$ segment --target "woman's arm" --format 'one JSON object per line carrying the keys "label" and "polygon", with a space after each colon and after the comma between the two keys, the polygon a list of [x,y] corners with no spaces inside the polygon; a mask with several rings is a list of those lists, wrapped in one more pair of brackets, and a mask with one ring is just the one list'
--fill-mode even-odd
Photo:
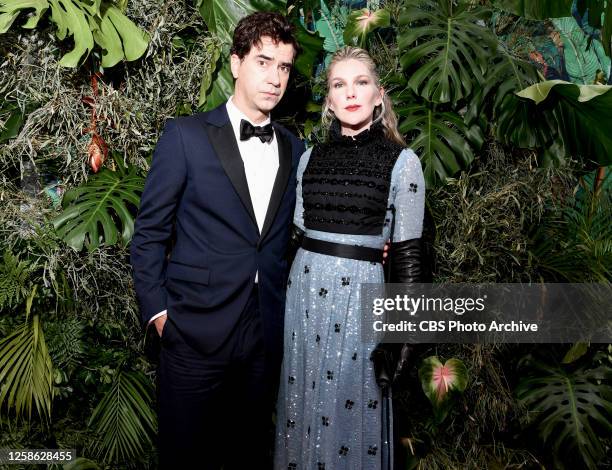
{"label": "woman's arm", "polygon": [[[421,239],[423,224],[425,196],[425,184],[420,162],[414,151],[405,148],[400,155],[392,174],[392,189],[395,194],[391,199],[394,209],[389,255],[387,259],[389,274],[387,282],[398,283],[415,283],[422,282]],[[398,380],[409,366],[414,346],[408,343],[401,344],[385,343],[379,343],[371,353],[377,384],[382,388],[388,387]]]}
{"label": "woman's arm", "polygon": [[286,258],[290,267],[301,244],[305,231],[303,216],[303,210],[302,177],[308,162],[312,150],[312,146],[304,152],[300,159],[297,170],[296,179],[296,202],[294,212],[293,223],[291,228],[289,240],[286,253]]}
{"label": "woman's arm", "polygon": [[397,166],[394,170],[392,177],[392,184],[396,189],[393,203],[395,210],[395,220],[393,225],[392,242],[390,248],[390,277],[389,282],[404,283],[422,282],[421,243],[423,224],[425,197],[425,184],[420,161],[414,152],[409,149],[405,149],[398,159]]}

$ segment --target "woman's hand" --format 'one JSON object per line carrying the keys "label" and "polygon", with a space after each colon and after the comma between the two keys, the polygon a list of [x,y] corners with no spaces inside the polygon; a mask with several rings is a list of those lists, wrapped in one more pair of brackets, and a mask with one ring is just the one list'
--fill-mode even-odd
{"label": "woman's hand", "polygon": [[390,245],[390,240],[388,240],[385,244],[383,250],[383,266],[385,263],[386,259],[388,256],[388,252]]}

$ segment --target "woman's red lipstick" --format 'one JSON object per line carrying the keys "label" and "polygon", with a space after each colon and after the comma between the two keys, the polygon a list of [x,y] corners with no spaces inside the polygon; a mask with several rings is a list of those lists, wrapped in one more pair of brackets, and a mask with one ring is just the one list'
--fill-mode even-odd
{"label": "woman's red lipstick", "polygon": [[359,105],[351,105],[344,108],[348,111],[354,111],[358,110],[361,106]]}

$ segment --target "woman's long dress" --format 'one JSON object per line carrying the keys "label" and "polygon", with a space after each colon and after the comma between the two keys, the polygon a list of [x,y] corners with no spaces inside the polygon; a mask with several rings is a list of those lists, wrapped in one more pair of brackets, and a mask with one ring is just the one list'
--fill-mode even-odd
{"label": "woman's long dress", "polygon": [[[383,283],[382,264],[314,253],[300,248],[293,263],[288,282],[284,334],[284,354],[277,407],[277,424],[274,469],[320,469],[374,470],[381,468],[381,394],[375,380],[370,354],[375,345],[363,343],[361,336],[360,283]],[[411,149],[405,149],[385,139],[381,126],[375,126],[352,139],[341,135],[336,124],[329,143],[306,150],[297,169],[297,198],[294,223],[306,232],[307,237],[338,243],[382,249],[390,234],[391,203],[396,207],[394,242],[421,237],[424,202],[424,181],[419,159]]]}

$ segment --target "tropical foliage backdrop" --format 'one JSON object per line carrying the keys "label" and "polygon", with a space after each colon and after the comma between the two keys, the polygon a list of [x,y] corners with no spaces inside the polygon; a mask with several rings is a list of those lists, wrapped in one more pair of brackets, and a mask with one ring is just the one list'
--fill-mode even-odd
{"label": "tropical foliage backdrop", "polygon": [[[610,166],[612,162],[612,95],[611,88],[612,2],[607,0],[243,0],[0,0],[0,448],[75,448],[80,459],[66,468],[155,468],[155,365],[145,358],[127,251],[151,154],[166,119],[212,108],[223,102],[233,89],[227,61],[232,31],[239,18],[258,9],[280,11],[291,17],[304,52],[297,61],[291,85],[274,116],[311,144],[325,137],[320,121],[326,67],[333,52],[347,43],[367,48],[380,66],[381,77],[400,117],[400,129],[421,159],[428,185],[425,235],[433,282],[610,282],[612,269],[612,219]],[[409,373],[393,394],[401,443],[400,468],[442,469],[605,468],[612,467],[612,345],[580,343],[547,345],[419,345]]]}

